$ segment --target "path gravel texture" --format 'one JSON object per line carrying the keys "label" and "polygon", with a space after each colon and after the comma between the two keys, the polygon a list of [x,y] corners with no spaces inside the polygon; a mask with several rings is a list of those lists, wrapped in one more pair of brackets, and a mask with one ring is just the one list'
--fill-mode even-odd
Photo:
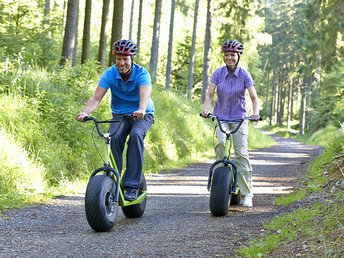
{"label": "path gravel texture", "polygon": [[0,257],[141,257],[162,257],[199,256],[203,257],[226,256],[234,256],[237,250],[251,239],[264,234],[264,223],[283,212],[283,208],[275,205],[274,200],[277,196],[287,193],[295,187],[303,176],[311,158],[320,153],[320,146],[309,146],[291,139],[286,139],[275,136],[277,143],[274,147],[250,151],[250,156],[253,166],[253,179],[254,189],[253,208],[247,208],[240,205],[231,207],[227,215],[223,217],[213,217],[209,210],[209,193],[206,188],[209,169],[211,161],[203,163],[191,164],[188,168],[172,170],[168,173],[152,175],[148,177],[148,198],[146,210],[142,218],[136,219],[126,219],[120,209],[116,226],[108,233],[97,233],[92,230],[87,223],[84,211],[84,196],[64,196],[53,199],[48,204],[31,206],[24,209],[15,209],[4,212],[0,219]]}

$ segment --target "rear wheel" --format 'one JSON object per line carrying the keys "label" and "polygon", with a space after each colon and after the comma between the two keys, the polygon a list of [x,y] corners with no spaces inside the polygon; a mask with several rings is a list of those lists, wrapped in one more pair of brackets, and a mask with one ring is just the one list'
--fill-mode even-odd
{"label": "rear wheel", "polygon": [[87,187],[85,199],[85,207],[86,217],[89,224],[92,229],[98,232],[104,232],[108,231],[112,229],[117,219],[118,211],[118,202],[115,202],[116,186],[113,180],[109,176],[105,175],[98,175],[90,178],[90,180]]}
{"label": "rear wheel", "polygon": [[239,190],[237,194],[232,194],[231,198],[231,202],[230,205],[237,205],[239,204],[241,200],[240,192]]}
{"label": "rear wheel", "polygon": [[[144,213],[146,205],[147,200],[147,196],[146,196],[141,203],[136,204],[127,206],[123,206],[122,209],[124,215],[129,218],[137,218],[141,217]],[[143,192],[147,190],[146,181],[144,174],[142,172],[140,180],[139,192],[138,195],[141,195]]]}
{"label": "rear wheel", "polygon": [[219,167],[214,170],[212,179],[210,195],[210,209],[211,213],[215,216],[223,216],[227,214],[231,199],[232,181],[232,176],[230,167]]}

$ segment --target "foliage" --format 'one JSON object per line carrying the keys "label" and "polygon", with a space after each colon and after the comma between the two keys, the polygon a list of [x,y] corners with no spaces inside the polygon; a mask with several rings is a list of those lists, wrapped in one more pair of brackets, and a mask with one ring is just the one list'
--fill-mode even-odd
{"label": "foliage", "polygon": [[[61,20],[62,16],[55,5],[51,12],[49,24],[44,24],[44,19],[43,10],[37,1],[31,1],[25,0],[20,2],[12,0],[2,0],[0,3],[0,12],[2,19],[0,19],[0,23],[2,28],[0,31],[0,55],[10,58],[14,56],[21,56],[24,62],[31,66],[34,65],[46,65],[56,61],[60,54],[60,50],[59,41],[60,43]],[[58,37],[53,37],[54,35],[58,35]]]}
{"label": "foliage", "polygon": [[313,116],[310,122],[311,127],[314,132],[322,128],[326,127],[326,125],[331,124],[334,126],[339,127],[340,123],[344,121],[344,65],[336,66],[336,67],[333,71],[325,76],[322,84],[323,92],[322,96],[313,104],[314,112]]}
{"label": "foliage", "polygon": [[[181,93],[179,94],[187,93],[188,85],[188,77],[190,65],[189,65],[191,57],[191,36],[186,36],[185,41],[179,43],[176,52],[175,64],[171,72],[171,82],[170,86],[172,90]],[[194,85],[202,82],[202,63],[198,62],[195,62],[194,67],[193,77]],[[202,60],[203,47],[199,44],[196,44],[195,60]],[[193,90],[194,95],[200,96],[201,92],[200,93],[201,88],[197,88]]]}
{"label": "foliage", "polygon": [[247,246],[240,249],[239,254],[243,256],[257,257],[295,255],[294,251],[306,254],[312,256],[332,256],[344,253],[343,245],[344,237],[342,229],[342,215],[344,211],[344,205],[342,201],[344,197],[344,190],[341,184],[343,178],[344,158],[344,134],[342,132],[333,139],[325,150],[311,165],[308,170],[309,180],[305,182],[304,186],[287,196],[277,199],[275,202],[281,205],[289,205],[300,200],[304,200],[309,196],[311,200],[318,200],[318,204],[310,201],[311,205],[302,207],[295,211],[276,217],[264,227],[266,232],[260,239],[252,240]]}
{"label": "foliage", "polygon": [[312,134],[307,134],[304,136],[296,136],[295,138],[300,141],[304,142],[308,144],[319,145],[324,147],[327,148],[328,146],[337,135],[341,133],[340,129],[339,129],[332,125],[327,125],[326,127],[319,130]]}
{"label": "foliage", "polygon": [[36,199],[37,196],[47,191],[45,179],[45,170],[39,159],[31,158],[28,151],[21,147],[17,140],[16,140],[3,129],[0,129],[0,137],[1,141],[0,152],[0,182],[1,186],[0,191],[0,211],[12,207],[21,207],[23,203]]}

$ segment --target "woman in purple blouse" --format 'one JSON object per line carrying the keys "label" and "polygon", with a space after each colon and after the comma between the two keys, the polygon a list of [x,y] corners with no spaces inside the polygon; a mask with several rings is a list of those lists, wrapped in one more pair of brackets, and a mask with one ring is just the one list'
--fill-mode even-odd
{"label": "woman in purple blouse", "polygon": [[[215,91],[217,88],[217,96],[212,114],[224,119],[241,119],[248,116],[246,108],[246,88],[248,91],[253,107],[253,113],[250,119],[259,120],[259,104],[254,82],[249,72],[237,65],[243,52],[243,44],[235,40],[230,40],[222,43],[222,50],[224,54],[224,61],[226,65],[215,70],[210,80],[210,85],[207,92],[204,104],[204,110],[201,115],[206,118],[210,111]],[[237,132],[233,136],[233,142],[238,172],[238,184],[242,195],[244,199],[243,205],[249,207],[253,207],[252,200],[253,195],[252,186],[252,169],[248,154],[248,122],[246,119]],[[218,143],[214,150],[218,159],[223,158],[225,138],[225,135],[219,129],[216,125],[216,131]],[[228,126],[235,129],[237,124],[233,123]]]}

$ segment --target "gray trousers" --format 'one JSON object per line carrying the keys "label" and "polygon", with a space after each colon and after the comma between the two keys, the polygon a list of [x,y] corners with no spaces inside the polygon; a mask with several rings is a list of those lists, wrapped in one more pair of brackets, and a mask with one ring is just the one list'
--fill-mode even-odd
{"label": "gray trousers", "polygon": [[[238,172],[238,184],[240,189],[241,195],[249,195],[253,198],[252,179],[252,169],[251,164],[249,159],[248,148],[248,121],[244,121],[238,131],[232,135],[233,144],[234,148],[235,156]],[[226,135],[220,131],[219,125],[216,128],[216,132],[218,143],[215,148],[216,158],[218,159],[222,159],[224,154],[225,144]],[[238,123],[229,124],[227,123],[222,123],[222,128],[226,130],[230,129],[233,130],[238,126]]]}
{"label": "gray trousers", "polygon": [[[135,120],[126,117],[115,135],[111,139],[111,150],[115,160],[117,168],[119,173],[121,173],[123,164],[123,152],[128,135],[130,135],[127,144],[126,165],[126,169],[125,174],[123,180],[123,187],[131,187],[138,188],[140,183],[140,176],[141,176],[144,158],[144,139],[148,130],[149,130],[154,122],[154,116],[150,114],[146,114],[144,118]],[[119,123],[112,123],[108,132],[112,133],[119,127]],[[119,120],[123,115],[113,114],[113,120]]]}

